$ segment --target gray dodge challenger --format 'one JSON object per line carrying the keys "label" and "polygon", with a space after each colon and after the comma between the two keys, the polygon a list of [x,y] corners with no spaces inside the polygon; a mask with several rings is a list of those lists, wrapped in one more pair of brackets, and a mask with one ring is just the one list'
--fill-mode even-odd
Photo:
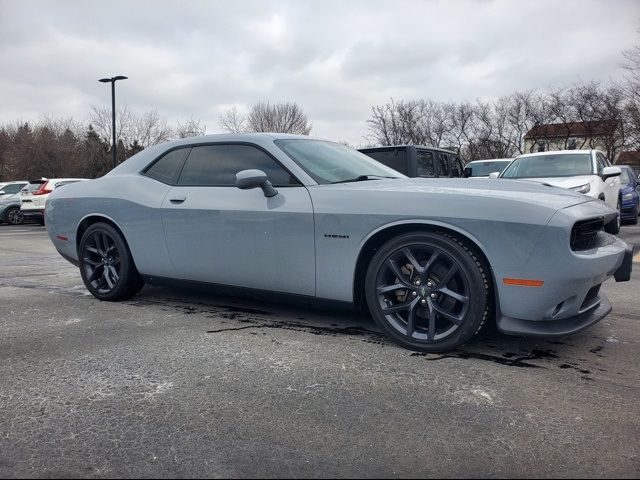
{"label": "gray dodge challenger", "polygon": [[633,250],[605,230],[615,220],[618,212],[587,196],[551,186],[523,181],[479,179],[411,179],[342,144],[309,137],[279,134],[223,134],[176,140],[145,149],[99,179],[71,184],[53,192],[46,203],[45,220],[50,237],[59,253],[77,266],[88,290],[100,300],[115,301],[134,296],[145,285],[171,281],[211,284],[261,294],[366,307],[382,330],[400,345],[417,351],[436,352],[456,348],[471,339],[489,319],[495,318],[499,331],[513,335],[558,336],[578,332],[605,317],[612,308],[599,286],[613,275],[618,282],[630,279]]}

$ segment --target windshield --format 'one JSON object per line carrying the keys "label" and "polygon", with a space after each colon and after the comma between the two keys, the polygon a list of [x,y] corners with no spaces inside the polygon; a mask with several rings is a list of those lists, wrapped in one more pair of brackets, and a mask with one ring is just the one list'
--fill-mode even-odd
{"label": "windshield", "polygon": [[556,177],[563,177],[585,175],[593,175],[591,153],[577,154],[554,154],[550,153],[545,155],[525,156],[517,158],[506,168],[501,176],[503,178],[533,178]]}
{"label": "windshield", "polygon": [[625,168],[621,168],[621,172],[620,180],[622,185],[628,185],[632,184],[632,180],[631,179],[629,170]]}
{"label": "windshield", "polygon": [[406,178],[404,175],[376,161],[364,154],[343,145],[327,141],[308,139],[282,139],[275,141],[276,145],[298,164],[301,168],[319,184],[339,183],[347,181],[366,180],[383,177],[388,178]]}
{"label": "windshield", "polygon": [[475,163],[468,164],[465,168],[465,177],[488,177],[491,173],[496,172],[501,173],[509,164],[511,160],[505,161],[494,161]]}

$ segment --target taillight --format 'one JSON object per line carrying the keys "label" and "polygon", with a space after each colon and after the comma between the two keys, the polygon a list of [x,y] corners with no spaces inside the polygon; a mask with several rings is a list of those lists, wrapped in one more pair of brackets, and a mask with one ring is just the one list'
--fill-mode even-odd
{"label": "taillight", "polygon": [[32,195],[43,195],[48,194],[52,192],[52,190],[47,188],[49,182],[46,182],[42,184],[39,189],[32,192]]}

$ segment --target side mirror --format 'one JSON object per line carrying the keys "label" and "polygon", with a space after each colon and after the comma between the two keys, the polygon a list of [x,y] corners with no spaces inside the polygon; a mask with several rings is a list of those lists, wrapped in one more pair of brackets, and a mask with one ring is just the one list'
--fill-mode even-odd
{"label": "side mirror", "polygon": [[639,194],[640,192],[640,184],[638,184],[635,189]]}
{"label": "side mirror", "polygon": [[603,180],[621,175],[621,169],[618,167],[613,166],[611,167],[604,167],[601,173],[601,176]]}
{"label": "side mirror", "polygon": [[500,172],[491,172],[489,176],[490,179],[498,179],[500,175]]}
{"label": "side mirror", "polygon": [[263,190],[265,197],[273,197],[278,193],[271,183],[268,179],[266,174],[263,171],[255,169],[250,169],[241,171],[236,174],[236,187],[240,189],[251,189],[259,187]]}
{"label": "side mirror", "polygon": [[4,190],[0,190],[0,195],[5,195],[5,191]]}
{"label": "side mirror", "polygon": [[472,167],[465,167],[464,170],[463,174],[464,178],[468,178],[472,176]]}

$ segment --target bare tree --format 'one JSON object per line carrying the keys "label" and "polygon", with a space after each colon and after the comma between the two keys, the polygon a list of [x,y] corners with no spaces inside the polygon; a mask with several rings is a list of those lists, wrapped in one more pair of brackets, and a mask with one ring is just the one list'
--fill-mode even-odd
{"label": "bare tree", "polygon": [[233,133],[241,133],[246,131],[246,117],[240,114],[236,106],[234,106],[229,109],[219,116],[219,122],[222,129],[228,132]]}
{"label": "bare tree", "polygon": [[206,131],[206,126],[199,121],[191,117],[183,123],[178,120],[177,127],[175,131],[175,135],[179,138],[185,138],[205,135]]}
{"label": "bare tree", "polygon": [[138,117],[134,116],[131,124],[131,128],[128,134],[128,138],[124,136],[120,139],[127,145],[132,144],[135,139],[143,148],[161,143],[170,139],[172,134],[172,130],[168,125],[166,120],[160,117],[156,110],[151,110]]}
{"label": "bare tree", "polygon": [[253,132],[267,132],[286,133],[308,135],[312,129],[312,125],[308,120],[307,116],[300,106],[293,102],[283,102],[271,104],[270,102],[260,102],[252,106],[247,116],[246,121],[247,130]]}
{"label": "bare tree", "polygon": [[[88,120],[99,137],[111,146],[112,143],[112,113],[110,108],[92,105]],[[135,116],[127,104],[121,107],[116,109],[116,135],[118,139],[130,139],[133,123],[136,121]]]}
{"label": "bare tree", "polygon": [[475,111],[473,105],[466,101],[459,104],[451,103],[445,104],[444,108],[448,118],[449,129],[445,136],[447,146],[460,154],[464,147],[469,141],[471,132],[475,118]]}

